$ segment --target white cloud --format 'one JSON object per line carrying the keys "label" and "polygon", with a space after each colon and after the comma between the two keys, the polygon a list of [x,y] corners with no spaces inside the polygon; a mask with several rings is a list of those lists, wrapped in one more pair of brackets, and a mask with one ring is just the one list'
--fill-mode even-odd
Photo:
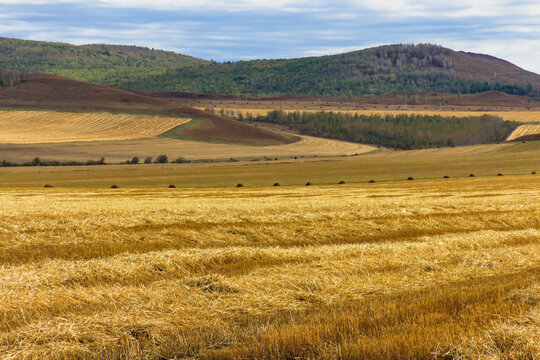
{"label": "white cloud", "polygon": [[[272,10],[293,11],[309,10],[310,6],[318,5],[318,1],[300,0],[273,0],[271,1],[261,0],[160,0],[94,0],[93,4],[107,7],[151,9],[160,10],[189,10],[206,11],[210,10],[229,11],[242,11],[261,10],[268,9]],[[65,4],[88,4],[87,0],[0,0],[0,4],[21,5],[25,4],[36,5]]]}

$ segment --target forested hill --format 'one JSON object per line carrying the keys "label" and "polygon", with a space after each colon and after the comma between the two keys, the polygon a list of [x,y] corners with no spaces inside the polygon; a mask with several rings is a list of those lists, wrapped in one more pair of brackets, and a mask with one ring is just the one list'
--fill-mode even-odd
{"label": "forested hill", "polygon": [[151,91],[177,91],[254,96],[293,94],[340,97],[399,92],[418,92],[477,93],[492,90],[519,95],[540,95],[540,75],[528,72],[510,63],[490,56],[458,52],[437,46],[423,45],[390,45],[337,55],[283,60],[259,60],[228,63],[213,63],[195,68],[187,67],[168,71],[166,74],[128,82],[122,85],[128,88],[145,89]]}
{"label": "forested hill", "polygon": [[162,74],[168,69],[175,69],[184,66],[209,63],[207,61],[171,52],[133,46],[109,45],[86,45],[78,46],[69,44],[13,39],[0,37],[0,68],[13,68],[30,73],[47,73],[65,76],[84,81],[88,81],[105,85],[117,83],[121,81],[136,81],[138,78]]}
{"label": "forested hill", "polygon": [[421,91],[425,92],[476,93],[492,90],[519,95],[540,96],[540,75],[526,71],[506,61],[485,55],[460,52],[429,44],[409,45],[388,45],[337,55],[293,59],[244,61],[223,63],[211,62],[173,53],[136,47],[101,45],[76,46],[64,44],[37,42],[0,38],[0,67],[13,67],[30,72],[47,72],[116,87],[149,91],[176,91],[253,96],[269,96],[287,94],[298,94],[335,97],[343,97],[385,93]]}

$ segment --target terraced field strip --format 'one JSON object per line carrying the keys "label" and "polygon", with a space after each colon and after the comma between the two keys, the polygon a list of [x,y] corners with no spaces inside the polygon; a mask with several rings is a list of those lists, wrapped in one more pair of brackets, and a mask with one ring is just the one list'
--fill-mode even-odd
{"label": "terraced field strip", "polygon": [[525,136],[535,135],[539,135],[540,137],[540,125],[522,125],[512,132],[508,138],[507,137],[507,141],[511,141]]}
{"label": "terraced field strip", "polygon": [[[452,111],[434,111],[428,110],[424,111],[412,110],[379,110],[375,109],[371,110],[349,110],[333,108],[323,108],[322,110],[306,109],[300,107],[294,110],[283,108],[283,112],[294,112],[292,111],[308,112],[331,111],[336,112],[357,114],[361,115],[380,114],[388,114],[392,115],[401,114],[415,114],[430,115],[453,116],[460,117],[475,116],[479,116],[486,114],[497,116],[509,121],[524,122],[540,122],[540,111]],[[214,108],[214,112],[225,111],[233,111],[236,113],[241,112],[244,116],[248,113],[254,116],[264,115],[273,110],[268,109],[254,108]],[[202,107],[200,109],[205,110]]]}
{"label": "terraced field strip", "polygon": [[0,111],[0,143],[21,144],[109,140],[123,140],[147,138],[156,136],[190,120],[185,118],[171,118],[140,115],[98,113],[78,113],[43,111]]}

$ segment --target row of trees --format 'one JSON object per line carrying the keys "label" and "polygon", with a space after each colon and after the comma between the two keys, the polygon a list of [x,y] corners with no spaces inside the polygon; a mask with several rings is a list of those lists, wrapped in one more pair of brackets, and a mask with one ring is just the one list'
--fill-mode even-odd
{"label": "row of trees", "polygon": [[24,81],[28,80],[28,75],[25,73],[18,70],[12,69],[0,69],[0,86],[12,86],[21,82]]}
{"label": "row of trees", "polygon": [[388,115],[382,114],[361,115],[357,114],[326,112],[293,112],[273,111],[264,116],[248,116],[245,120],[254,120],[289,126],[303,134],[371,144],[375,144],[404,149],[413,149],[442,146],[471,145],[504,141],[513,130],[521,124],[515,122],[505,121],[498,117],[489,115],[461,117],[453,116],[449,117],[437,115],[407,114]]}
{"label": "row of trees", "polygon": [[[21,163],[17,163],[5,160],[0,161],[0,167],[34,166],[66,166],[89,165],[108,165],[103,157],[99,160],[89,160],[84,162],[78,161],[68,161],[46,160],[36,157],[33,160]],[[137,164],[141,163],[148,164],[162,164],[169,163],[168,155],[163,154],[158,156],[154,159],[151,157],[147,157],[142,161],[136,156],[129,160],[122,163],[124,164]],[[173,163],[185,163],[190,161],[182,157],[181,156],[169,162]]]}

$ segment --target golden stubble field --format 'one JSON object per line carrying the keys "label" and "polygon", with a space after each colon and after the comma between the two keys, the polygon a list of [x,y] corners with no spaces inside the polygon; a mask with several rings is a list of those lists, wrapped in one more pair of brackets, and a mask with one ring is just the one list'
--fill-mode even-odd
{"label": "golden stubble field", "polygon": [[[297,111],[304,112],[315,112],[322,111],[329,112],[331,111],[352,114],[367,115],[376,114],[387,115],[385,114],[393,115],[404,114],[413,115],[418,114],[429,115],[454,116],[458,117],[477,116],[487,114],[500,117],[505,120],[520,122],[540,122],[540,111],[520,111],[504,110],[482,111],[450,110],[403,110],[381,109],[358,109],[354,110],[348,109],[333,108],[313,109],[299,107],[293,109],[283,108],[283,112],[292,112]],[[236,113],[241,112],[244,116],[249,113],[253,116],[263,116],[274,109],[255,108],[227,107],[216,107],[212,109],[217,113],[222,110]],[[198,107],[199,109],[204,110],[204,107]],[[278,107],[274,110],[280,110]]]}
{"label": "golden stubble field", "polygon": [[154,137],[190,120],[191,119],[171,118],[143,115],[96,113],[79,113],[44,111],[0,111],[0,143],[21,144],[50,143],[84,141],[124,140]]}
{"label": "golden stubble field", "polygon": [[0,196],[0,298],[0,359],[161,359],[178,358],[331,359],[536,359],[540,354],[540,206],[540,177],[530,175],[331,186],[191,189],[21,189],[3,190]]}

